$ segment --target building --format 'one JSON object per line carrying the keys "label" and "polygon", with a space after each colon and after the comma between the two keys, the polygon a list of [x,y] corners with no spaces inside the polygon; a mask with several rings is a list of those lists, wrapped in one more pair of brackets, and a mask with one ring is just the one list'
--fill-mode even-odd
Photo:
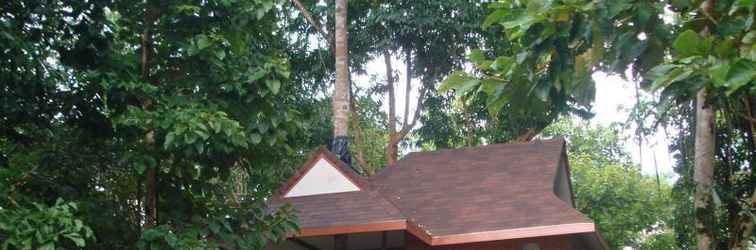
{"label": "building", "polygon": [[556,139],[515,144],[498,144],[469,148],[412,153],[370,178],[362,177],[324,148],[316,151],[294,176],[282,186],[270,203],[274,208],[289,203],[297,210],[301,232],[290,237],[286,242],[267,247],[271,249],[338,249],[359,250],[382,249],[474,249],[478,250],[495,249],[531,250],[608,249],[593,222],[575,209],[564,139]]}

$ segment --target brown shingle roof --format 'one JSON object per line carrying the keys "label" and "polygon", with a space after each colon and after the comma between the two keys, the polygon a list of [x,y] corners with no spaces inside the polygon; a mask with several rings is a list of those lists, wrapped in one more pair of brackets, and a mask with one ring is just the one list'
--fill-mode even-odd
{"label": "brown shingle roof", "polygon": [[[558,139],[516,144],[497,144],[478,147],[430,152],[412,153],[399,161],[396,165],[388,167],[378,175],[366,181],[360,177],[362,191],[345,193],[318,195],[281,199],[280,202],[289,202],[299,211],[301,228],[322,228],[331,226],[380,224],[389,221],[406,221],[406,226],[395,223],[393,229],[406,229],[429,244],[435,245],[577,233],[595,232],[594,224],[570,205],[556,196],[554,185],[560,163],[564,156],[564,140]],[[334,157],[325,151],[328,157]]]}
{"label": "brown shingle roof", "polygon": [[563,140],[550,140],[530,143],[512,144],[498,144],[479,147],[431,152],[412,153],[387,170],[371,180],[374,186],[394,204],[412,222],[432,238],[437,237],[524,228],[581,223],[591,223],[591,221],[555,195],[553,185],[562,155]]}
{"label": "brown shingle roof", "polygon": [[[328,235],[337,230],[332,228],[343,228],[352,232],[384,231],[379,225],[389,225],[393,230],[404,229],[405,219],[399,211],[374,191],[356,191],[348,192],[316,195],[286,198],[282,201],[290,203],[297,211],[299,225],[302,230],[301,236]],[[348,229],[360,226],[365,229]],[[376,226],[375,230],[370,229]]]}

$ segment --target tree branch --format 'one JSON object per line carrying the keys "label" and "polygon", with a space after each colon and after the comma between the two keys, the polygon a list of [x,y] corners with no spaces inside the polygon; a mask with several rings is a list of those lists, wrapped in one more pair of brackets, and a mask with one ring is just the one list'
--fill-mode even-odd
{"label": "tree branch", "polygon": [[417,101],[417,105],[414,113],[412,121],[408,124],[405,124],[399,132],[397,136],[396,141],[397,143],[404,138],[415,125],[417,121],[419,118],[421,111],[423,108],[423,103],[422,101],[427,91],[427,88],[422,88],[420,91]]}
{"label": "tree branch", "polygon": [[412,71],[411,54],[411,50],[407,49],[406,49],[405,55],[406,53],[406,81],[405,102],[403,122],[403,126],[406,126],[408,121],[409,113],[410,98],[411,88]]}
{"label": "tree branch", "polygon": [[389,103],[388,112],[389,131],[391,135],[396,134],[396,124],[397,120],[396,119],[395,104],[394,81],[393,72],[390,53],[388,49],[384,49],[383,53],[386,72],[387,81],[386,86],[386,90],[388,94],[388,99]]}
{"label": "tree branch", "polygon": [[319,22],[315,19],[313,17],[311,14],[304,6],[299,0],[292,0],[292,2],[295,6],[302,14],[307,21],[315,28],[318,33],[322,35],[324,39],[328,42],[329,46],[333,49],[334,45],[333,37],[329,36],[325,30],[323,30]]}

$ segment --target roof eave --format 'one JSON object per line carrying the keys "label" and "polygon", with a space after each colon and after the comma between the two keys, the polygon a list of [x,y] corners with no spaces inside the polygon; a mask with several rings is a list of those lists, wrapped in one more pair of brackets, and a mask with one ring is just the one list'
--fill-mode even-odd
{"label": "roof eave", "polygon": [[425,237],[418,237],[426,243],[433,246],[470,243],[479,242],[504,240],[539,237],[577,234],[582,233],[596,233],[596,228],[594,223],[573,223],[567,224],[529,227],[481,232]]}

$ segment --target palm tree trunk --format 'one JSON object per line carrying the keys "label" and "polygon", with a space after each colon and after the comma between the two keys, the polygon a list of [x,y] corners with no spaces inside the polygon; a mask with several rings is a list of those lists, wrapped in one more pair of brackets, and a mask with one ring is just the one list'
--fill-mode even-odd
{"label": "palm tree trunk", "polygon": [[694,204],[696,211],[696,229],[698,244],[698,250],[711,249],[713,238],[712,229],[711,231],[707,222],[712,215],[711,208],[712,187],[714,168],[715,138],[715,113],[712,105],[707,103],[707,94],[706,89],[702,89],[697,93],[696,104],[696,127],[695,140],[694,179],[695,185]]}
{"label": "palm tree trunk", "polygon": [[335,64],[336,78],[332,100],[334,131],[334,138],[342,138],[347,137],[348,133],[349,117],[349,90],[348,81],[349,77],[347,43],[347,5],[346,0],[336,0],[335,43]]}

